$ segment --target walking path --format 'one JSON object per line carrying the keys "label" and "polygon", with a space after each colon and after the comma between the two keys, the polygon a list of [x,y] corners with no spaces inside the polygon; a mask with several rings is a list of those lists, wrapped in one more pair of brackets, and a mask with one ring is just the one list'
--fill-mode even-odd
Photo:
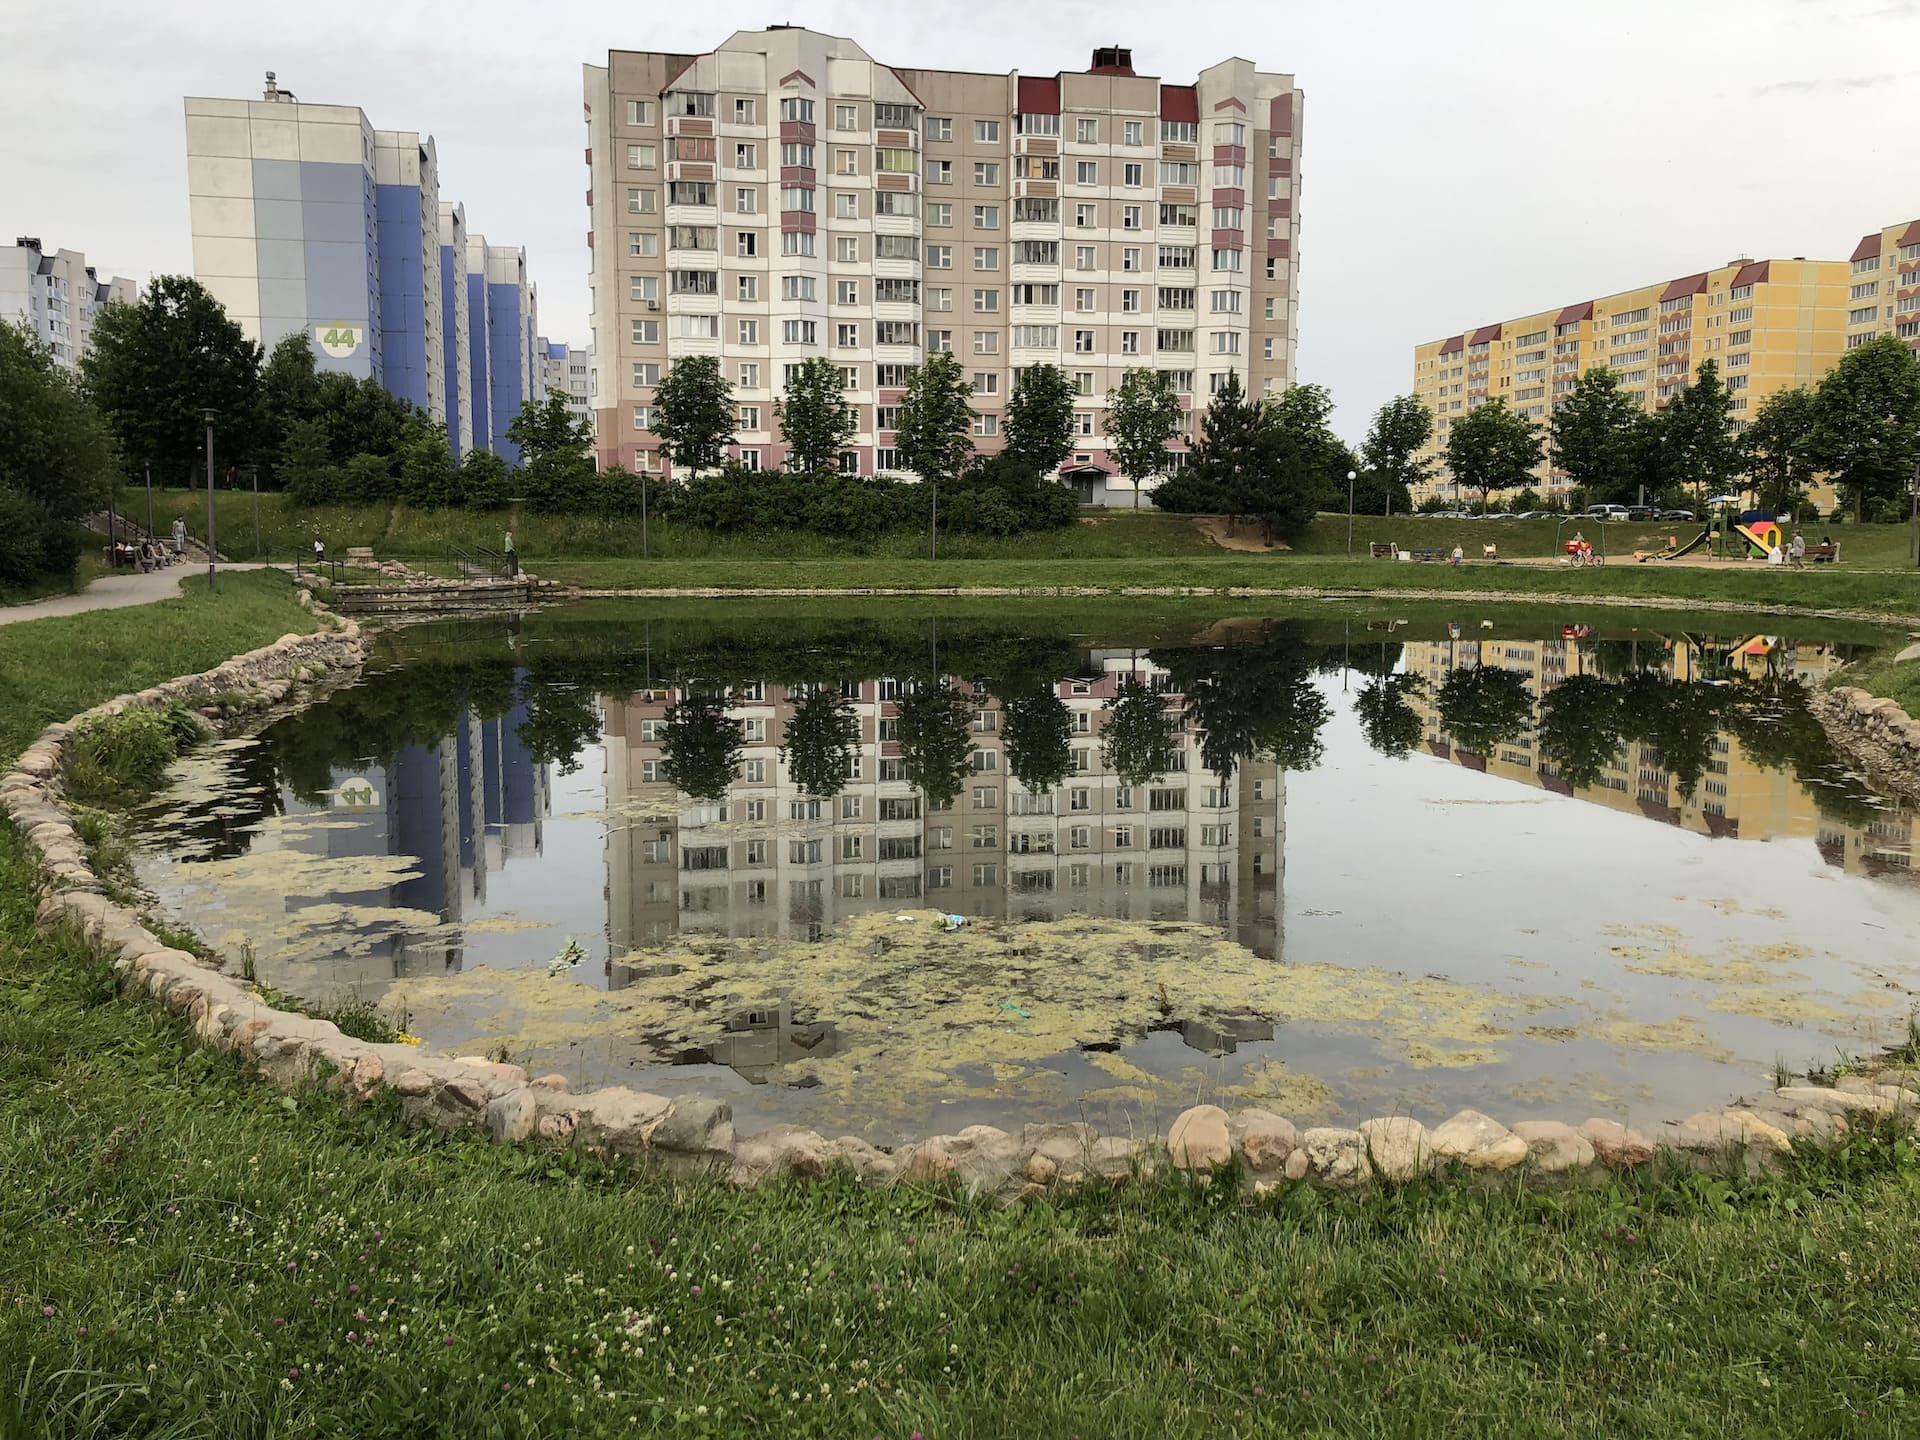
{"label": "walking path", "polygon": [[[193,574],[204,574],[204,567],[188,563],[144,573],[114,574],[97,578],[77,594],[57,595],[21,605],[0,607],[0,626],[48,618],[75,615],[92,611],[145,605],[178,596],[182,580]],[[221,564],[222,572],[271,568],[261,564]]]}

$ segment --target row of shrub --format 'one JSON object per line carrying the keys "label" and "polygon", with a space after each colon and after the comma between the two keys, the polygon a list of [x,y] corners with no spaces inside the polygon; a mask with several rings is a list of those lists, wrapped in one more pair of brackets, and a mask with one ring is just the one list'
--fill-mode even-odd
{"label": "row of shrub", "polygon": [[[801,530],[833,537],[869,539],[891,530],[928,527],[933,520],[934,486],[885,476],[867,477],[833,474],[817,476],[755,472],[731,466],[660,488],[659,513],[692,526],[722,534]],[[938,489],[939,529],[950,532],[1002,536],[1059,528],[1074,522],[1077,500],[1064,485],[1008,462],[987,459]]]}

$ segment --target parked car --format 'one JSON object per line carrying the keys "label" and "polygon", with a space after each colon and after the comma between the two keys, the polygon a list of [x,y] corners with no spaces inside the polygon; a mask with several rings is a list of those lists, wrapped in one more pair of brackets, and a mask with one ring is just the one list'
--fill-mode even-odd
{"label": "parked car", "polygon": [[1697,515],[1693,510],[1681,508],[1661,510],[1656,517],[1661,521],[1672,521],[1697,522]]}
{"label": "parked car", "polygon": [[1581,515],[1585,518],[1616,522],[1628,519],[1627,507],[1616,504],[1596,504],[1588,507]]}
{"label": "parked car", "polygon": [[1627,507],[1627,519],[1634,522],[1643,522],[1650,521],[1656,518],[1657,512],[1656,508],[1651,506],[1637,505]]}

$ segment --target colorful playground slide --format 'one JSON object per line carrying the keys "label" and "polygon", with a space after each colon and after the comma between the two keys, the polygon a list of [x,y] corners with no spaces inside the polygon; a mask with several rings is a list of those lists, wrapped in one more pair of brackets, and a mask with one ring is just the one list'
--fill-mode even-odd
{"label": "colorful playground slide", "polygon": [[[1752,525],[1735,523],[1732,529],[1747,543],[1750,558],[1765,559],[1770,551],[1784,543],[1779,525],[1774,520],[1755,520]],[[1682,544],[1665,547],[1657,551],[1636,552],[1635,558],[1641,562],[1679,558],[1715,541],[1720,533],[1712,526],[1708,526],[1690,540]]]}

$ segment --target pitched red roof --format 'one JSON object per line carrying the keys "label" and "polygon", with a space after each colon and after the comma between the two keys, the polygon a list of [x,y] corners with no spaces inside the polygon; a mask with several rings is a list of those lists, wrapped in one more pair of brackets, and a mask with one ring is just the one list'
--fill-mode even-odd
{"label": "pitched red roof", "polygon": [[1555,326],[1592,319],[1594,310],[1594,302],[1590,301],[1565,307],[1556,319]]}
{"label": "pitched red roof", "polygon": [[1456,335],[1442,343],[1439,353],[1442,357],[1452,354],[1457,354],[1463,351],[1465,343],[1465,335]]}
{"label": "pitched red roof", "polygon": [[1767,282],[1770,278],[1770,260],[1745,263],[1730,281],[1731,288]]}
{"label": "pitched red roof", "polygon": [[1471,344],[1478,345],[1502,338],[1502,328],[1500,324],[1494,324],[1481,327],[1474,332],[1471,338]]}
{"label": "pitched red roof", "polygon": [[1695,275],[1681,278],[1670,282],[1664,289],[1660,297],[1662,302],[1675,298],[1705,293],[1708,285],[1708,275],[1706,271]]}
{"label": "pitched red roof", "polygon": [[1061,86],[1058,78],[1032,78],[1021,76],[1018,82],[1017,113],[1040,115],[1057,115],[1061,113]]}
{"label": "pitched red roof", "polygon": [[1849,257],[1852,262],[1877,257],[1881,254],[1882,240],[1880,232],[1874,232],[1863,237]]}
{"label": "pitched red roof", "polygon": [[1198,123],[1200,117],[1197,90],[1196,86],[1162,85],[1160,89],[1160,117],[1166,121]]}
{"label": "pitched red roof", "polygon": [[1901,247],[1920,243],[1920,220],[1912,221],[1896,242]]}

